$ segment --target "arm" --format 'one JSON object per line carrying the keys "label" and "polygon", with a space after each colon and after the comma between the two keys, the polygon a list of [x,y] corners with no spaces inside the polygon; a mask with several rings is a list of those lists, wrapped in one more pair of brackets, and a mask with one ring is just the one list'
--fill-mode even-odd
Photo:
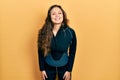
{"label": "arm", "polygon": [[39,65],[40,71],[41,71],[45,70],[44,63],[45,62],[44,57],[44,53],[43,55],[42,50],[38,48],[38,53]]}
{"label": "arm", "polygon": [[72,36],[73,34],[72,43],[70,46],[69,51],[69,58],[67,66],[67,71],[71,72],[72,70],[72,66],[73,68],[74,61],[76,50],[77,41],[75,32],[72,30]]}

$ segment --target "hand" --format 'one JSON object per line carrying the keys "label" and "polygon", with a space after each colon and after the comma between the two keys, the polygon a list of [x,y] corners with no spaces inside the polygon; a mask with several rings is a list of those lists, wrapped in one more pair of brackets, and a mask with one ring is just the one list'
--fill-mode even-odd
{"label": "hand", "polygon": [[42,71],[42,79],[45,80],[47,77],[48,79],[46,72],[47,71]]}
{"label": "hand", "polygon": [[71,80],[71,73],[68,71],[66,71],[63,77],[64,80]]}

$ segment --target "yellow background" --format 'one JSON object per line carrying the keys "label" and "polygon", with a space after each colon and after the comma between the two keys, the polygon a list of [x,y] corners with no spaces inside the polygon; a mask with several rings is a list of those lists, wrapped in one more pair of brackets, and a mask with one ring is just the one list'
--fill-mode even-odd
{"label": "yellow background", "polygon": [[41,27],[43,24],[46,17],[47,11],[49,7],[53,4],[60,4],[64,9],[65,10],[70,21],[69,24],[76,32],[78,44],[77,45],[77,51],[73,70],[72,79],[73,80],[120,80],[120,7],[119,0],[1,0],[0,3],[0,80],[41,80],[40,77],[40,73],[38,65],[37,48],[37,37],[38,31]]}

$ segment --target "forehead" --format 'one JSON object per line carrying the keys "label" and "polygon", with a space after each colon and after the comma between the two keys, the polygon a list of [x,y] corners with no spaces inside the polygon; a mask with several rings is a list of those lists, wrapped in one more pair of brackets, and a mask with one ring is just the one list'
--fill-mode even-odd
{"label": "forehead", "polygon": [[51,9],[50,13],[51,11],[51,13],[54,12],[62,12],[62,10],[58,7],[53,7],[55,8]]}

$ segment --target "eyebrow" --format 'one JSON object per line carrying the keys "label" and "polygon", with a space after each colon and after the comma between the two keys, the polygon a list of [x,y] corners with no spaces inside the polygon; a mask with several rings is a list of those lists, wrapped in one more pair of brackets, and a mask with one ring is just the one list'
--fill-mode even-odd
{"label": "eyebrow", "polygon": [[[51,11],[51,13],[55,13],[55,11]],[[57,11],[60,12],[62,13],[62,11]]]}

